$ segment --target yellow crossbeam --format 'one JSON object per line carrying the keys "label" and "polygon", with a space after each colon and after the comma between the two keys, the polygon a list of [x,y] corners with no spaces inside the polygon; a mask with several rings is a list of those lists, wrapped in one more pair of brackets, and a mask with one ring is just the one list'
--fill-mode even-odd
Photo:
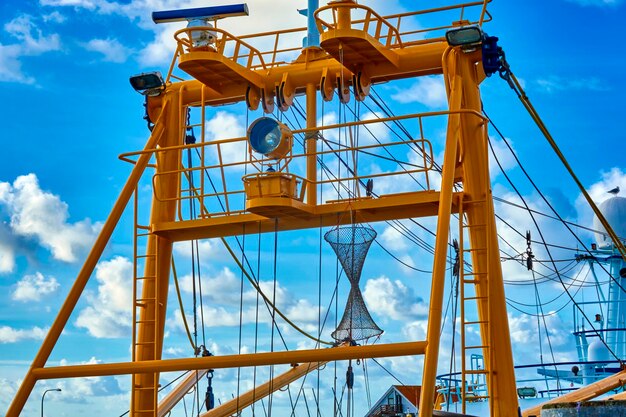
{"label": "yellow crossbeam", "polygon": [[213,369],[300,363],[384,357],[390,357],[420,355],[424,353],[427,345],[426,341],[387,344],[343,347],[339,348],[298,350],[282,352],[268,352],[252,354],[231,355],[162,360],[148,360],[137,362],[128,362],[103,364],[76,365],[32,369],[31,373],[36,380],[48,379],[149,373],[188,370]]}

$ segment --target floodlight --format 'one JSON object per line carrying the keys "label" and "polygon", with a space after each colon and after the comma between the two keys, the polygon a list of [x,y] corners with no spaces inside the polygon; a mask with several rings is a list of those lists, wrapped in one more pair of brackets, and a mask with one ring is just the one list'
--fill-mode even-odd
{"label": "floodlight", "polygon": [[215,20],[227,17],[242,16],[246,16],[249,14],[247,4],[243,3],[244,4],[238,4],[207,7],[152,12],[152,18],[155,23],[165,23],[189,20]]}
{"label": "floodlight", "polygon": [[155,96],[159,95],[164,88],[165,83],[160,72],[156,71],[155,72],[143,73],[137,75],[131,76],[129,80],[133,88],[138,92],[143,95],[151,96]]}
{"label": "floodlight", "polygon": [[451,46],[466,46],[478,44],[482,42],[483,34],[480,28],[476,26],[468,26],[455,29],[449,30],[446,34],[447,43]]}
{"label": "floodlight", "polygon": [[256,152],[262,154],[268,158],[277,159],[283,158],[291,150],[293,138],[293,134],[287,126],[269,117],[263,117],[254,121],[250,126],[247,132],[247,138],[252,149]]}

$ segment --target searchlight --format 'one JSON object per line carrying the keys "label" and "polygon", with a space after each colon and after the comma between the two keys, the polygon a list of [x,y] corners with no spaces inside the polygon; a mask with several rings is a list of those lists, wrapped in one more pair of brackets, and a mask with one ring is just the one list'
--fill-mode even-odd
{"label": "searchlight", "polygon": [[268,117],[263,117],[254,121],[250,126],[247,132],[247,136],[250,146],[254,151],[267,157],[276,160],[284,158],[291,151],[293,140],[293,135],[291,131],[286,125]]}
{"label": "searchlight", "polygon": [[165,84],[162,76],[160,72],[156,71],[154,72],[142,73],[137,75],[131,76],[129,80],[132,86],[136,91],[145,96],[156,96],[160,95],[164,88]]}

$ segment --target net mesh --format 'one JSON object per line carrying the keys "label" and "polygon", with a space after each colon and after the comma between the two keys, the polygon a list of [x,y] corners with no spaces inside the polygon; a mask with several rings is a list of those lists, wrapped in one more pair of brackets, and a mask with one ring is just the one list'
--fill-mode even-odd
{"label": "net mesh", "polygon": [[384,332],[376,325],[368,311],[362,296],[359,285],[363,264],[371,244],[376,236],[376,232],[370,227],[352,225],[343,227],[336,227],[328,231],[324,237],[334,250],[350,282],[351,287],[343,316],[337,328],[331,335],[337,341],[351,340],[357,341],[380,335]]}

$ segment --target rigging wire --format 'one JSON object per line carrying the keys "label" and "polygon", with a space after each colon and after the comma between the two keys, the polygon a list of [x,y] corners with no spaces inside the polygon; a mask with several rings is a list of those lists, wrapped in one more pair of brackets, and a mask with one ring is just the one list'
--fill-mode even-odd
{"label": "rigging wire", "polygon": [[184,310],[184,307],[182,299],[180,290],[178,277],[174,260],[173,256],[171,260],[172,269],[172,273],[175,285],[175,287],[181,313],[181,316],[188,339],[194,352],[198,350],[197,346],[193,339],[186,317]]}
{"label": "rigging wire", "polygon": [[516,94],[529,114],[540,130],[572,178],[587,201],[589,205],[608,234],[621,255],[624,261],[626,261],[626,249],[624,245],[616,234],[583,185],[576,175],[558,146],[536,110],[530,101],[519,81],[513,73],[503,54],[502,59],[502,68],[500,71],[500,76],[505,79]]}
{"label": "rigging wire", "polygon": [[[621,360],[602,338],[599,331],[593,326],[593,324],[584,311],[578,304],[566,286],[561,276],[558,272],[549,246],[548,246],[542,231],[533,213],[529,212],[530,217],[538,232],[545,249],[551,262],[557,272],[557,277],[566,294],[578,309],[583,317],[590,325],[594,332],[614,358],[621,363]],[[524,205],[524,206],[528,208],[528,204],[518,189],[504,170],[498,159],[496,157],[496,161],[504,177],[513,189]],[[542,197],[543,193],[540,192],[521,165],[518,158],[514,155],[515,159],[522,170]],[[496,156],[490,140],[488,143],[494,156]],[[485,115],[493,126],[493,123],[485,112]],[[493,127],[498,131],[498,128]]]}

